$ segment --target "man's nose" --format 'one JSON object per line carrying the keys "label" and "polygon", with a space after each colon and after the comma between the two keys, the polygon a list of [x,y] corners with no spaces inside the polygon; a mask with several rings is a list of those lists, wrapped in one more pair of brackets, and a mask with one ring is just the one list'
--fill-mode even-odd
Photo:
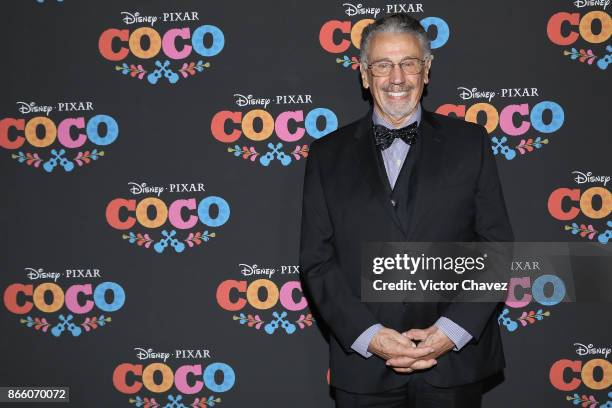
{"label": "man's nose", "polygon": [[390,82],[394,84],[399,84],[404,82],[405,80],[404,74],[399,64],[395,64],[392,68],[391,72],[389,76]]}

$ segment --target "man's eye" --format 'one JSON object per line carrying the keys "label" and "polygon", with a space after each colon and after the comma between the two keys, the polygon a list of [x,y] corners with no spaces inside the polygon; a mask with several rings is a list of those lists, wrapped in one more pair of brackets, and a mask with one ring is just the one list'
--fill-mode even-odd
{"label": "man's eye", "polygon": [[410,60],[409,61],[405,61],[401,63],[402,66],[408,68],[416,66],[416,61]]}
{"label": "man's eye", "polygon": [[388,69],[392,67],[392,64],[387,62],[376,63],[377,68],[382,69]]}

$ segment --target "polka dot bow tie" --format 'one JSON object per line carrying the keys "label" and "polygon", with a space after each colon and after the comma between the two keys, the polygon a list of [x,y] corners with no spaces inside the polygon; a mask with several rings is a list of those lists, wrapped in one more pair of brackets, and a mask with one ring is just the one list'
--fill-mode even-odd
{"label": "polka dot bow tie", "polygon": [[376,146],[381,150],[384,150],[391,146],[395,138],[399,138],[409,145],[415,144],[418,134],[417,122],[416,121],[405,127],[398,129],[390,129],[381,125],[373,125]]}

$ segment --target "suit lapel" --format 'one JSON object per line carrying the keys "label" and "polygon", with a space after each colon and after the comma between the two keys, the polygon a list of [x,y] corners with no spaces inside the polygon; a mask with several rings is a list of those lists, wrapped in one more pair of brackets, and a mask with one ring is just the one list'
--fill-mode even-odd
{"label": "suit lapel", "polygon": [[355,136],[356,140],[355,147],[356,151],[357,165],[371,189],[374,195],[379,202],[383,210],[386,214],[394,223],[405,238],[405,233],[402,228],[400,220],[390,200],[390,187],[386,173],[380,157],[375,145],[372,127],[372,112],[371,110],[359,121]]}
{"label": "suit lapel", "polygon": [[412,240],[419,224],[422,220],[422,213],[426,204],[424,197],[429,196],[428,192],[434,188],[436,182],[439,178],[439,173],[443,160],[445,144],[444,141],[445,137],[441,132],[438,124],[430,113],[423,110],[423,117],[420,138],[422,144],[420,154],[416,166],[416,177],[412,178],[416,183],[411,189],[410,199],[414,201],[411,204],[410,219],[414,221],[409,223],[409,229],[407,233],[408,240]]}

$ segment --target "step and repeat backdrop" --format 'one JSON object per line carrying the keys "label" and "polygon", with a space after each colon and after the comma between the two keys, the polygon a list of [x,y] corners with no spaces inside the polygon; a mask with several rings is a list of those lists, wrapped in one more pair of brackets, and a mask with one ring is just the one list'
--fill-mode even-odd
{"label": "step and repeat backdrop", "polygon": [[[300,288],[298,254],[302,179],[310,143],[361,117],[370,106],[358,78],[359,42],[363,28],[376,18],[394,12],[411,12],[427,30],[435,57],[423,104],[426,109],[484,125],[490,134],[516,238],[520,241],[591,242],[606,246],[612,238],[610,70],[612,55],[610,1],[584,0],[486,2],[423,1],[419,3],[316,1],[13,0],[1,2],[0,23],[3,47],[0,81],[0,147],[1,229],[0,386],[69,386],[71,407],[331,407],[327,343]],[[564,287],[555,285],[553,296],[533,280],[499,316],[507,363],[504,381],[485,395],[485,406],[612,407],[612,320],[608,303],[560,303]],[[529,265],[521,265],[527,275],[534,276]]]}

